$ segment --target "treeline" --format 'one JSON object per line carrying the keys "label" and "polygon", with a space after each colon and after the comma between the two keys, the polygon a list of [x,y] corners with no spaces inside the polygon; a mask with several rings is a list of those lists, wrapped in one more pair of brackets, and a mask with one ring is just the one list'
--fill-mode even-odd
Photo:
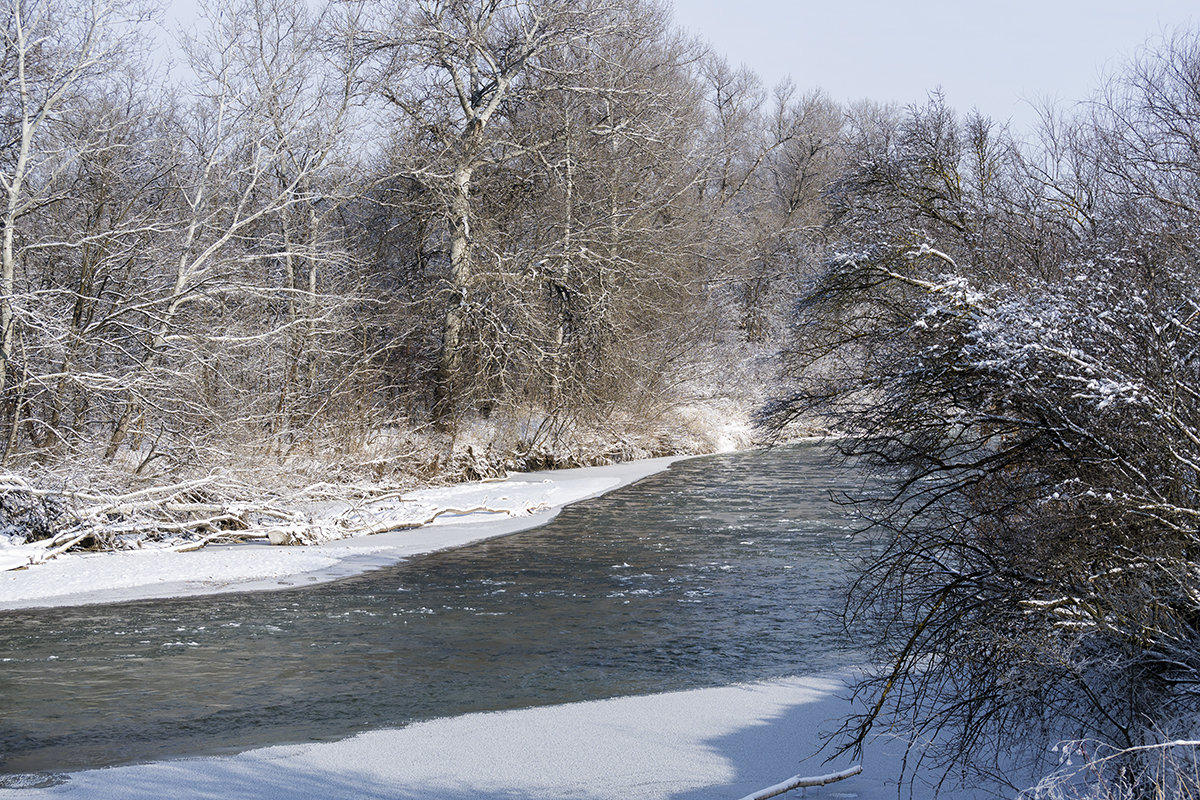
{"label": "treeline", "polygon": [[649,0],[401,0],[313,5],[260,0],[216,1],[176,44],[169,79],[152,37],[155,10],[117,0],[5,0],[1,72],[0,455],[9,469],[66,463],[146,476],[243,458],[373,460],[375,473],[416,467],[444,471],[457,443],[489,444],[527,464],[580,461],[687,447],[684,406],[732,399],[736,408],[757,401],[762,373],[746,372],[772,345],[822,220],[823,188],[838,165],[842,112],[820,96],[782,87],[772,92],[673,29],[667,9]]}
{"label": "treeline", "polygon": [[883,488],[858,503],[882,544],[853,591],[850,612],[875,620],[881,670],[864,682],[865,710],[845,730],[856,745],[885,725],[919,743],[910,764],[932,761],[972,782],[981,771],[1020,783],[1028,774],[1047,776],[1024,796],[1107,798],[1193,797],[1200,789],[1196,758],[1200,734],[1200,246],[1200,35],[1188,32],[1162,42],[1131,63],[1094,100],[1065,115],[1048,109],[1036,141],[1024,144],[979,115],[958,116],[939,98],[880,124],[854,129],[847,170],[831,189],[833,245],[800,307],[789,356],[790,392],[768,412],[775,426],[815,415],[848,435],[839,446],[857,464],[875,466]]}

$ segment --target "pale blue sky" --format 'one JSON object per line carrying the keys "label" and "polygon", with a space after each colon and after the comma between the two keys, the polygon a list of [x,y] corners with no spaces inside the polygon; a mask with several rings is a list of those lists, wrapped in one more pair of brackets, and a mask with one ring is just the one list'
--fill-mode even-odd
{"label": "pale blue sky", "polygon": [[930,89],[941,86],[951,106],[965,111],[973,107],[992,117],[1024,128],[1036,117],[1024,101],[1050,97],[1072,102],[1087,98],[1105,71],[1120,65],[1150,37],[1173,28],[1200,23],[1200,5],[1193,0],[1016,0],[988,3],[945,0],[894,2],[875,0],[674,0],[676,22],[707,40],[734,63],[746,63],[772,85],[790,74],[800,90],[821,87],[835,100],[847,101],[868,97],[879,101],[922,102]]}
{"label": "pale blue sky", "polygon": [[[1175,28],[1200,25],[1200,4],[1193,0],[1011,0],[986,3],[959,0],[670,0],[674,5],[676,23],[703,38],[735,64],[745,63],[772,85],[790,75],[801,91],[819,87],[842,103],[863,98],[904,103],[923,102],[929,91],[941,86],[951,106],[964,111],[976,107],[989,116],[1025,129],[1036,118],[1027,101],[1050,97],[1067,103],[1085,99],[1098,85],[1102,74],[1124,63],[1149,38]],[[196,0],[169,0],[172,19],[194,18]]]}

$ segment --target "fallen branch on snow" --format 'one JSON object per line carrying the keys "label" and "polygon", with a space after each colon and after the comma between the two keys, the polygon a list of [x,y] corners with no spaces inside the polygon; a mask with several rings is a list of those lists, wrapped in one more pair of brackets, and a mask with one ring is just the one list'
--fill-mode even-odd
{"label": "fallen branch on snow", "polygon": [[[443,515],[496,514],[519,516],[545,509],[545,504],[518,509],[479,506],[468,508],[440,508],[421,520],[403,520],[376,517],[361,506],[332,519],[314,520],[301,508],[291,508],[255,497],[252,488],[211,477],[164,486],[155,486],[120,495],[47,490],[32,487],[16,476],[0,476],[0,491],[34,498],[47,497],[63,500],[57,533],[35,543],[41,545],[19,569],[45,562],[80,546],[96,549],[118,549],[141,544],[141,539],[167,538],[176,540],[170,548],[178,552],[197,551],[212,543],[267,539],[273,544],[314,544],[320,541],[412,529],[431,524]],[[416,502],[403,498],[401,489],[371,496],[369,487],[342,487],[345,492],[368,498],[367,507],[384,501]],[[301,491],[292,501],[300,506],[303,497],[327,493],[329,487],[320,485]]]}
{"label": "fallen branch on snow", "polygon": [[499,509],[481,506],[468,509],[448,508],[441,509],[423,520],[413,521],[385,521],[374,526],[364,526],[353,530],[356,535],[373,535],[395,531],[413,529],[430,524],[442,515],[449,514],[464,515],[476,513],[485,513],[504,514],[510,516],[516,516],[521,512],[508,509]]}
{"label": "fallen branch on snow", "polygon": [[860,764],[843,771],[822,776],[809,777],[795,776],[785,781],[740,799],[742,800],[766,800],[796,788],[824,786],[853,776],[863,772]]}

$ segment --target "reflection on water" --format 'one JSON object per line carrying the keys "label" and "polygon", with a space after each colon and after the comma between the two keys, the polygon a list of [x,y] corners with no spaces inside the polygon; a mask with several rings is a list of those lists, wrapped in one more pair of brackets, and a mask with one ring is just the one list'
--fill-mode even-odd
{"label": "reflection on water", "polygon": [[860,660],[836,619],[849,556],[863,552],[842,512],[828,497],[856,478],[836,475],[824,453],[813,445],[690,460],[644,482],[569,509],[543,528],[428,556],[338,583],[298,590],[0,614],[0,773],[61,770],[203,753],[228,752],[266,744],[335,739],[368,728],[395,726],[425,718],[712,685],[830,669]]}

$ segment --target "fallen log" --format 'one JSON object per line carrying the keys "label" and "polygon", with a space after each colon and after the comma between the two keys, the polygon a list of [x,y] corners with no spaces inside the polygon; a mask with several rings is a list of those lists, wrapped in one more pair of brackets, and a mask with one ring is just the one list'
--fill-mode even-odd
{"label": "fallen log", "polygon": [[766,800],[797,788],[824,786],[853,776],[863,772],[860,764],[846,770],[821,776],[808,777],[800,776],[795,776],[775,785],[746,796],[740,800]]}
{"label": "fallen log", "polygon": [[418,528],[431,524],[444,514],[466,515],[478,513],[504,514],[510,516],[516,516],[515,512],[509,509],[500,509],[481,506],[465,509],[455,508],[443,508],[423,520],[399,521],[386,521],[372,526],[368,525],[364,526],[352,527],[344,521],[339,521],[357,535],[374,535]]}
{"label": "fallen log", "polygon": [[81,533],[73,531],[69,536],[60,536],[49,543],[50,549],[33,557],[30,563],[43,563],[54,558],[94,535],[93,530],[86,530]]}
{"label": "fallen log", "polygon": [[254,531],[235,531],[221,530],[209,534],[197,540],[185,543],[171,548],[174,552],[182,553],[198,551],[213,542],[220,541],[226,543],[242,542],[248,539],[263,538],[267,536],[266,532]]}

